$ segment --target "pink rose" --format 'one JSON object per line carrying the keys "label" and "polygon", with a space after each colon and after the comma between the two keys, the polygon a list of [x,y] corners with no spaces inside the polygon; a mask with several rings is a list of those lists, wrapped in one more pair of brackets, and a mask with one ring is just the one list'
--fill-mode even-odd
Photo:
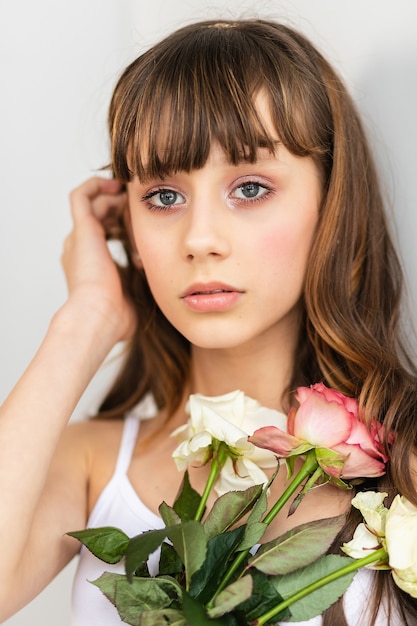
{"label": "pink rose", "polygon": [[384,474],[387,457],[383,454],[379,436],[382,428],[374,419],[370,432],[358,416],[358,403],[356,399],[350,398],[319,383],[309,387],[298,387],[296,397],[299,403],[299,409],[292,408],[288,416],[287,433],[273,426],[258,429],[249,439],[251,443],[274,452],[280,457],[285,457],[304,454],[309,450],[315,448],[318,465],[331,477],[348,479],[362,477],[376,477]]}

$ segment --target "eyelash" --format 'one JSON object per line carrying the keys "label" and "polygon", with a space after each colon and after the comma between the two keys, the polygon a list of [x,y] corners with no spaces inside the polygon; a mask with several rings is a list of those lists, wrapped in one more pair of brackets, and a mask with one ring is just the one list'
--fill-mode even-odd
{"label": "eyelash", "polygon": [[[249,179],[238,185],[232,190],[232,193],[239,189],[251,184],[256,185],[264,192],[252,198],[241,198],[233,197],[231,193],[232,200],[244,206],[252,205],[267,199],[274,193],[273,189],[266,184],[258,181]],[[181,205],[172,204],[174,205],[160,205],[150,200],[154,197],[165,192],[172,192],[180,196],[184,196],[179,192],[170,188],[161,186],[150,191],[141,198],[141,201],[145,203],[148,209],[153,212],[160,212],[162,213],[167,212]]]}
{"label": "eyelash", "polygon": [[272,188],[266,184],[260,182],[256,180],[247,180],[240,184],[233,189],[233,192],[246,186],[250,185],[254,185],[258,186],[260,190],[264,190],[261,194],[256,196],[252,198],[239,198],[235,197],[234,200],[246,206],[260,202],[264,201],[270,197],[274,192]]}
{"label": "eyelash", "polygon": [[140,201],[144,202],[149,210],[155,212],[165,212],[171,209],[177,205],[168,205],[164,206],[162,205],[158,205],[151,201],[152,198],[164,192],[169,192],[171,191],[179,195],[183,195],[170,188],[160,187],[161,188],[154,189],[149,192],[142,197]]}

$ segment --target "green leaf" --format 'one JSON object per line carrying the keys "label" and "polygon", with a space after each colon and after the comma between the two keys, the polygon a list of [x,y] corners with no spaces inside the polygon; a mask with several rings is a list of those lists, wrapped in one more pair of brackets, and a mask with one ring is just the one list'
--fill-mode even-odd
{"label": "green leaf", "polygon": [[161,516],[166,527],[167,526],[175,525],[181,523],[181,519],[179,515],[175,511],[175,510],[164,502],[162,502],[158,509]]}
{"label": "green leaf", "polygon": [[256,523],[260,521],[264,516],[266,512],[268,504],[268,498],[267,489],[264,489],[261,494],[257,501],[253,507],[248,518],[247,523],[248,526],[252,524],[252,523]]}
{"label": "green leaf", "polygon": [[145,578],[133,577],[131,584],[125,575],[115,574],[105,572],[100,578],[93,582],[116,608],[122,620],[133,626],[137,626],[141,617],[142,612],[172,608],[176,609],[180,608],[181,588],[175,580],[166,577],[154,578]]}
{"label": "green leaf", "polygon": [[[326,555],[309,566],[282,577],[271,578],[271,583],[282,597],[286,599],[313,582],[341,568],[352,560],[347,557],[335,555]],[[351,583],[356,572],[353,572],[327,584],[323,587],[309,594],[289,607],[291,612],[291,618],[285,618],[291,622],[296,622],[308,620],[322,613],[339,599],[345,592]]]}
{"label": "green leaf", "polygon": [[145,611],[141,613],[139,620],[136,626],[188,626],[183,613],[184,612],[173,609],[162,609],[160,610]]}
{"label": "green leaf", "polygon": [[224,622],[217,620],[213,620],[209,618],[203,605],[185,592],[183,594],[183,610],[187,626],[222,626]]}
{"label": "green leaf", "polygon": [[292,477],[294,473],[295,466],[295,462],[297,458],[296,456],[289,456],[285,458],[285,460],[287,471],[287,481],[289,481]]}
{"label": "green leaf", "polygon": [[208,539],[224,532],[234,525],[247,513],[251,510],[254,504],[259,498],[262,492],[262,485],[256,485],[242,491],[238,491],[228,492],[218,498],[214,504],[204,523],[204,529]]}
{"label": "green leaf", "polygon": [[268,525],[261,522],[254,522],[246,525],[245,530],[245,534],[242,542],[239,547],[239,551],[251,550],[250,549],[258,544],[263,536],[268,526]]}
{"label": "green leaf", "polygon": [[193,489],[190,483],[188,471],[185,471],[183,481],[179,493],[174,503],[173,509],[178,515],[182,521],[193,520],[198,509],[201,500],[201,496],[197,491]]}
{"label": "green leaf", "polygon": [[253,586],[252,576],[248,575],[236,581],[224,589],[216,598],[214,607],[208,611],[210,617],[219,617],[233,610],[240,604],[251,597]]}
{"label": "green leaf", "polygon": [[230,557],[234,554],[240,543],[243,537],[244,527],[239,527],[235,529],[214,537],[210,539],[207,545],[207,551],[203,566],[196,572],[192,578],[189,592],[192,597],[198,598],[201,602],[206,603],[210,600],[217,590],[219,584],[228,568]]}
{"label": "green leaf", "polygon": [[246,525],[244,538],[239,548],[242,551],[249,550],[260,541],[267,527],[261,520],[262,520],[266,512],[268,504],[268,491],[280,468],[279,463],[271,478],[264,487],[262,493],[253,507],[248,518]]}
{"label": "green leaf", "polygon": [[134,575],[138,577],[151,577],[148,566],[148,562],[144,561],[143,563],[136,568]]}
{"label": "green leaf", "polygon": [[161,545],[161,551],[159,563],[159,575],[168,575],[175,576],[178,574],[182,573],[184,569],[182,561],[172,545],[164,541]]}
{"label": "green leaf", "polygon": [[[237,610],[243,613],[246,618],[246,623],[249,621],[254,620],[261,615],[274,608],[284,599],[282,597],[271,583],[269,578],[263,574],[254,570],[251,573],[253,588],[250,598],[237,607]],[[290,615],[290,611],[288,609],[284,615]]]}
{"label": "green leaf", "polygon": [[94,529],[86,529],[79,531],[74,531],[66,534],[79,540],[84,545],[97,557],[106,563],[113,564],[119,562],[125,553],[129,542],[129,537],[119,529],[114,527],[103,527]]}
{"label": "green leaf", "polygon": [[345,515],[309,522],[292,529],[283,535],[261,546],[256,555],[249,560],[249,565],[268,575],[284,575],[306,566],[315,561],[327,551],[334,539],[345,523]]}
{"label": "green leaf", "polygon": [[167,536],[168,528],[165,528],[144,532],[136,536],[129,541],[126,551],[126,573],[129,580],[130,581],[134,573],[148,557],[153,552],[158,548]]}
{"label": "green leaf", "polygon": [[207,547],[207,539],[203,527],[200,522],[193,520],[188,520],[179,525],[172,526],[167,529],[167,534],[184,565],[186,574],[186,588],[188,589],[190,581],[194,573],[200,569],[205,559]]}

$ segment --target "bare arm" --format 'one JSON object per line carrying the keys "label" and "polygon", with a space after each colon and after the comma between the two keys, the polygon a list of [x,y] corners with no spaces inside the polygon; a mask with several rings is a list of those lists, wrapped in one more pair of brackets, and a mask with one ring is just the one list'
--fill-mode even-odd
{"label": "bare arm", "polygon": [[[81,395],[108,353],[117,342],[130,337],[136,324],[132,307],[125,301],[116,269],[107,249],[104,230],[101,224],[111,206],[121,206],[125,200],[117,182],[94,178],[75,190],[71,196],[74,230],[66,240],[63,259],[69,290],[69,298],[52,320],[44,340],[30,365],[0,410],[0,491],[1,495],[0,530],[2,557],[0,561],[0,621],[17,608],[16,596],[29,599],[42,588],[76,551],[76,545],[62,538],[63,529],[76,528],[85,523],[88,473],[87,461],[82,446],[75,443],[71,433],[62,437],[67,423]],[[32,560],[35,554],[38,558],[40,546],[44,560],[42,564]]]}

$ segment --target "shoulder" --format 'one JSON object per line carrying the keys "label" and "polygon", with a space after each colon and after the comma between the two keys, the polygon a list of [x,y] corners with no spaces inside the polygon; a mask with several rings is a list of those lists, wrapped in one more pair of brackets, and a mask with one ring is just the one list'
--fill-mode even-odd
{"label": "shoulder", "polygon": [[104,445],[110,440],[114,440],[114,436],[121,436],[125,420],[121,419],[108,420],[95,418],[71,423],[67,427],[62,439],[69,445],[76,444],[86,448],[92,447],[92,452],[97,446]]}
{"label": "shoulder", "polygon": [[81,470],[86,477],[88,488],[88,498],[87,507],[90,514],[100,494],[113,475],[117,460],[125,421],[123,419],[117,420],[93,419],[70,424],[66,430],[61,444],[72,457],[74,462],[83,466]]}
{"label": "shoulder", "polygon": [[124,420],[105,420],[94,419],[78,422],[70,423],[64,432],[59,443],[59,448],[60,454],[73,456],[75,461],[76,457],[86,465],[92,465],[97,455],[101,456],[105,452],[109,453],[113,449],[117,456],[117,444],[120,440],[124,423]]}

